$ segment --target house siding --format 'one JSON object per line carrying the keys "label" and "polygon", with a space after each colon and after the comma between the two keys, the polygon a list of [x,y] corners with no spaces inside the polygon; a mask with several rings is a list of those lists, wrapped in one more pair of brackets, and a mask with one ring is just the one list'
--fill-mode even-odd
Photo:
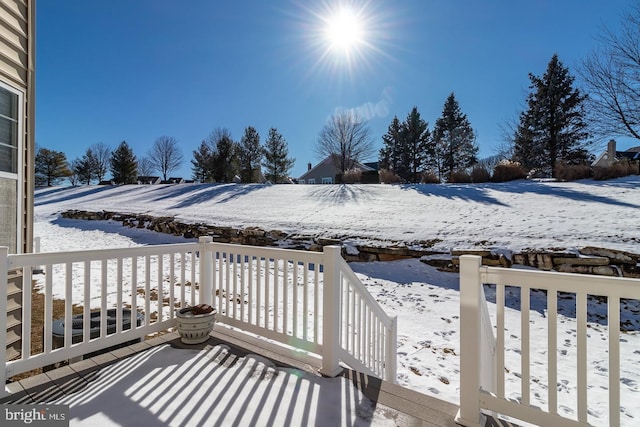
{"label": "house siding", "polygon": [[[18,125],[18,171],[16,210],[15,235],[19,237],[16,247],[16,252],[31,252],[33,248],[33,202],[35,146],[34,142],[35,116],[35,0],[0,0],[0,80],[2,84],[21,94],[18,106],[18,117],[22,119],[22,123]],[[11,360],[19,356],[22,348],[22,270],[11,270],[9,274],[8,283],[1,284],[6,287],[7,301],[6,343],[7,359]]]}
{"label": "house siding", "polygon": [[35,74],[35,0],[0,0],[0,81],[16,90],[22,93],[22,105],[18,105],[22,112],[23,122],[21,140],[20,166],[21,170],[21,177],[18,207],[18,226],[21,231],[21,241],[17,252],[31,252],[33,239],[33,200],[34,166],[34,154]]}

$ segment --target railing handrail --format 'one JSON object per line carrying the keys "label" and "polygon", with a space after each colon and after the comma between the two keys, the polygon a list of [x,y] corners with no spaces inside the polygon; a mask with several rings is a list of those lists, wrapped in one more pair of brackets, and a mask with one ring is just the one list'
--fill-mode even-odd
{"label": "railing handrail", "polygon": [[87,260],[99,260],[105,258],[123,258],[134,256],[155,255],[162,254],[175,253],[183,251],[191,251],[198,248],[198,243],[179,243],[172,244],[141,246],[126,248],[116,248],[66,251],[13,254],[8,254],[9,265],[9,269],[28,267],[35,266],[41,264],[59,264],[69,262],[81,262]]}
{"label": "railing handrail", "polygon": [[352,283],[354,289],[365,301],[369,307],[373,310],[375,315],[383,321],[384,326],[388,328],[392,327],[393,322],[393,318],[386,313],[372,295],[368,292],[366,288],[345,261],[341,258],[339,261],[340,272]]}
{"label": "railing handrail", "polygon": [[[481,282],[491,284],[521,287],[525,286],[545,290],[553,290],[571,293],[586,293],[590,295],[605,296],[614,296],[622,298],[640,299],[640,281],[636,279],[617,277],[597,276],[573,273],[562,273],[546,271],[538,271],[498,267],[480,266]],[[602,286],[603,281],[607,281],[607,287]]]}

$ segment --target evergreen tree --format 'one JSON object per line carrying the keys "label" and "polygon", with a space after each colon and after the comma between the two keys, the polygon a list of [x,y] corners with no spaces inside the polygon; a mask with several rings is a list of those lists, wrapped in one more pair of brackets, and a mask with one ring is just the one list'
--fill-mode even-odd
{"label": "evergreen tree", "polygon": [[46,186],[52,186],[58,184],[62,178],[69,176],[71,173],[68,168],[66,156],[63,152],[56,151],[43,148],[39,148],[35,157],[35,183],[37,187]]}
{"label": "evergreen tree", "polygon": [[122,141],[116,150],[112,153],[110,161],[110,170],[116,184],[134,184],[137,180],[137,161],[132,149],[128,145],[126,141]]}
{"label": "evergreen tree", "polygon": [[97,162],[93,151],[90,147],[82,157],[76,163],[76,167],[74,170],[78,177],[78,181],[81,183],[85,183],[90,186],[92,180],[97,176],[95,172]]}
{"label": "evergreen tree", "polygon": [[455,97],[454,93],[451,93],[445,102],[442,115],[436,122],[434,129],[434,139],[436,146],[436,164],[438,165],[440,178],[445,177],[449,181],[454,172],[467,169],[477,162],[477,158],[478,148],[475,142],[475,134],[466,115],[462,113],[459,105]]}
{"label": "evergreen tree", "polygon": [[213,154],[211,174],[213,178],[216,182],[223,182],[225,183],[232,182],[235,174],[235,152],[234,148],[235,144],[229,131],[224,128],[217,128],[209,136],[208,144],[212,148]]}
{"label": "evergreen tree", "polygon": [[384,146],[380,151],[379,156],[380,168],[392,171],[397,174],[401,168],[401,153],[403,149],[404,143],[403,127],[397,116],[394,116],[392,122],[389,126],[386,134],[382,136]]}
{"label": "evergreen tree", "polygon": [[555,177],[554,167],[557,161],[573,162],[583,160],[586,154],[584,147],[589,134],[586,129],[584,104],[587,98],[579,89],[573,87],[574,78],[559,60],[557,54],[554,53],[543,76],[539,77],[529,74],[531,91],[527,98],[527,110],[521,113],[519,124],[514,136],[514,159],[527,168],[539,168]]}
{"label": "evergreen tree", "polygon": [[213,160],[214,156],[211,147],[203,140],[197,150],[193,150],[192,169],[193,174],[192,176],[195,181],[203,183],[213,181]]}
{"label": "evergreen tree", "polygon": [[416,183],[420,182],[420,173],[424,171],[433,155],[434,151],[427,123],[420,117],[417,107],[413,107],[407,118],[403,124],[402,132],[404,141],[404,149],[401,154],[402,170],[400,176],[409,182]]}
{"label": "evergreen tree", "polygon": [[271,128],[265,142],[264,153],[264,160],[263,165],[265,169],[265,178],[275,184],[281,183],[288,175],[296,160],[288,157],[288,147],[286,142],[282,135],[275,128]]}
{"label": "evergreen tree", "polygon": [[243,135],[237,147],[237,158],[241,181],[245,183],[257,182],[259,178],[261,161],[263,152],[260,143],[260,137],[258,132],[252,126],[248,126],[245,130]]}

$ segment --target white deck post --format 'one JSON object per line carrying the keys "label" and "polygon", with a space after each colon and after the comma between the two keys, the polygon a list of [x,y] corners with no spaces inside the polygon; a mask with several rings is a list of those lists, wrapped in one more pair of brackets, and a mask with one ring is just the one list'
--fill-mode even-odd
{"label": "white deck post", "polygon": [[213,238],[210,236],[201,236],[199,239],[200,248],[199,252],[200,256],[199,263],[200,282],[199,297],[199,303],[204,304],[213,305],[213,261],[212,246]]}
{"label": "white deck post", "polygon": [[[341,256],[341,248],[338,246],[325,246],[323,250],[324,256],[323,287],[323,308],[322,312],[323,318],[323,342],[322,367],[320,372],[324,375],[334,377],[341,373],[342,369],[339,363],[339,336],[341,305],[340,293],[341,289],[340,277],[340,273],[337,262]],[[320,268],[316,264],[315,268]]]}
{"label": "white deck post", "polygon": [[6,335],[7,313],[8,281],[8,247],[0,247],[0,289],[2,290],[0,293],[0,314],[3,320],[0,324],[0,337],[0,379],[2,386],[0,390],[0,396],[4,396],[8,394],[8,390],[6,388]]}
{"label": "white deck post", "polygon": [[460,407],[455,419],[456,423],[469,427],[478,427],[485,424],[485,416],[481,413],[480,408],[481,348],[480,290],[482,285],[480,275],[480,270],[482,258],[478,256],[464,255],[460,257]]}
{"label": "white deck post", "polygon": [[397,315],[391,319],[392,321],[387,342],[386,341],[385,370],[385,380],[395,384],[397,380]]}

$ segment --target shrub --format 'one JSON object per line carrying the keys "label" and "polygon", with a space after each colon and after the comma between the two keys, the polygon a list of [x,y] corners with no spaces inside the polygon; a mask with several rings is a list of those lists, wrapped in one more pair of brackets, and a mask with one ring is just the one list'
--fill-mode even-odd
{"label": "shrub", "polygon": [[346,184],[361,183],[362,171],[357,169],[355,170],[350,170],[345,172],[342,177],[342,183]]}
{"label": "shrub", "polygon": [[483,166],[475,166],[472,170],[471,175],[471,179],[473,183],[481,183],[488,182],[490,179],[490,174],[488,170]]}
{"label": "shrub", "polygon": [[596,180],[604,180],[613,179],[629,175],[632,169],[629,161],[625,160],[621,160],[614,163],[610,166],[606,167],[593,167],[593,178]]}
{"label": "shrub", "polygon": [[527,178],[527,171],[523,168],[519,162],[514,162],[507,160],[502,160],[495,168],[493,172],[492,181],[495,182],[504,182]]}
{"label": "shrub", "polygon": [[402,178],[398,177],[395,173],[386,169],[381,169],[379,172],[379,178],[380,182],[389,184],[393,184],[400,183]]}
{"label": "shrub", "polygon": [[593,172],[590,166],[583,164],[568,164],[560,162],[557,162],[555,168],[555,176],[556,180],[561,181],[574,181],[580,179],[584,179],[589,178],[593,176]]}
{"label": "shrub", "polygon": [[465,171],[453,171],[451,174],[448,182],[451,183],[471,183],[472,181],[471,175]]}
{"label": "shrub", "polygon": [[377,170],[373,170],[369,171],[363,171],[360,178],[360,182],[364,184],[376,184],[380,183],[380,178],[379,173]]}
{"label": "shrub", "polygon": [[431,172],[425,172],[424,174],[423,172],[421,179],[421,183],[428,184],[437,184],[441,183],[439,178],[435,173]]}

